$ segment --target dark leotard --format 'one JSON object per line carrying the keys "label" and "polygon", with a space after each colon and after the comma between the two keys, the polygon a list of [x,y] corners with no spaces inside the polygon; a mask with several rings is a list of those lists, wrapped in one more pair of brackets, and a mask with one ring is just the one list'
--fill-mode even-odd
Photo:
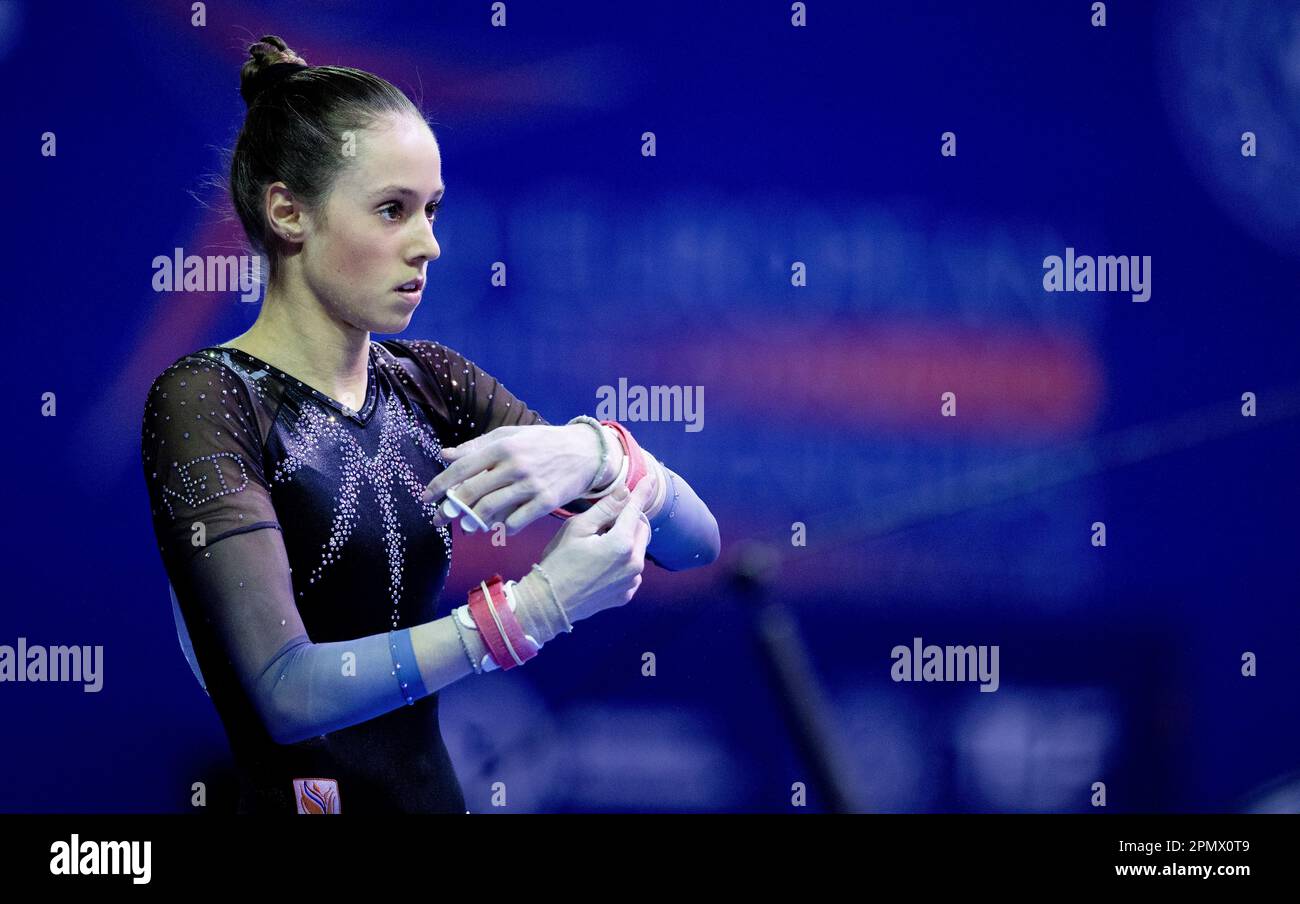
{"label": "dark leotard", "polygon": [[[434,505],[418,501],[424,486],[446,466],[440,451],[502,426],[547,423],[490,376],[454,351],[432,341],[391,339],[370,342],[366,400],[357,412],[244,351],[214,346],[180,358],[157,378],[149,392],[142,429],[143,464],[157,539],[202,678],[226,730],[241,778],[239,809],[246,812],[465,812],[464,799],[439,731],[437,693],[407,703],[397,667],[411,648],[388,642],[437,617],[439,598],[450,567],[451,533],[430,523]],[[375,717],[341,726],[324,688],[336,687],[341,676],[370,685],[370,695],[388,694]],[[313,679],[304,678],[305,659],[293,666],[306,650],[316,653]]]}

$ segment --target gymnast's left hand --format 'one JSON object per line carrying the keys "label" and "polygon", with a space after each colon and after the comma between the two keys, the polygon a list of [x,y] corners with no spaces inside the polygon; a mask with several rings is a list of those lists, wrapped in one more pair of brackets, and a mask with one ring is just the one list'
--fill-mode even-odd
{"label": "gymnast's left hand", "polygon": [[[428,484],[420,501],[439,503],[434,523],[440,527],[450,521],[440,506],[449,488],[490,527],[501,521],[511,536],[538,519],[582,494],[589,485],[600,463],[600,444],[594,430],[581,423],[569,425],[534,425],[501,427],[454,447],[444,448],[441,455],[451,464]],[[463,526],[470,520],[462,516]]]}

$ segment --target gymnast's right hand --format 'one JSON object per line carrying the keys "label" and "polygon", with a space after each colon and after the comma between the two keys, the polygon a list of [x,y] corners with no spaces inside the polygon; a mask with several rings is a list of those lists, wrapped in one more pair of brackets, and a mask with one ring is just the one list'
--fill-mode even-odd
{"label": "gymnast's right hand", "polygon": [[[589,509],[566,520],[543,552],[541,566],[549,577],[556,596],[572,623],[606,609],[624,605],[632,599],[640,585],[646,547],[651,537],[651,527],[642,510],[651,503],[652,481],[641,479],[629,496],[623,486],[600,500]],[[534,572],[524,580],[537,578]]]}

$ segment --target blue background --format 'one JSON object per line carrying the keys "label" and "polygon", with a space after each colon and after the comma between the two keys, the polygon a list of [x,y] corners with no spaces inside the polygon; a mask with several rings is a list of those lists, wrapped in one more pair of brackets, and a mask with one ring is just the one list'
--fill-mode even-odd
{"label": "blue background", "polygon": [[[444,691],[443,730],[472,810],[488,813],[491,782],[506,781],[510,810],[788,811],[793,783],[807,782],[810,811],[829,806],[795,744],[753,636],[753,602],[736,588],[736,562],[769,556],[766,598],[794,618],[830,729],[829,740],[854,809],[869,811],[1089,811],[1092,782],[1105,781],[1110,811],[1300,810],[1300,794],[1272,791],[1300,768],[1296,453],[1300,450],[1296,285],[1300,232],[1300,6],[1281,2],[1109,3],[1106,28],[1091,27],[1089,2],[810,3],[807,28],[791,27],[789,3],[508,3],[508,27],[490,28],[488,3],[209,2],[206,27],[191,26],[189,2],[0,3],[9,353],[2,357],[11,436],[4,445],[5,577],[0,643],[104,645],[104,690],[90,695],[75,684],[0,684],[0,811],[190,811],[191,782],[207,782],[212,810],[229,802],[229,756],[219,719],[181,656],[141,475],[138,429],[149,382],[177,356],[247,330],[259,308],[231,294],[154,293],[155,255],[238,253],[243,235],[216,183],[243,116],[237,73],[252,39],[277,33],[310,62],[369,68],[415,96],[436,126],[448,189],[437,233],[443,250],[406,336],[436,339],[464,353],[553,422],[593,409],[601,384],[705,386],[704,430],[670,422],[632,424],[641,443],[690,481],[720,522],[723,558],[692,573],[649,570],[635,603],[586,623],[524,670],[463,681]],[[931,644],[999,644],[1001,688],[890,681],[890,650],[918,635]],[[1151,255],[1152,298],[1042,291],[1042,258],[1071,246],[1081,254]],[[550,519],[500,549],[458,532],[448,606],[484,574],[522,575],[554,529]],[[488,283],[496,260],[509,262],[508,288]],[[958,394],[958,418],[938,416],[945,391]],[[1257,132],[1258,157],[1239,153],[1244,130]],[[1240,416],[1245,391],[1257,393],[1259,416]],[[791,286],[792,262],[807,263],[807,287]],[[1107,523],[1107,547],[1090,544],[1093,521]],[[957,133],[957,157],[938,153],[947,130]],[[1258,656],[1258,676],[1241,676],[1243,652]],[[39,153],[45,131],[57,134],[57,157]],[[656,653],[657,676],[640,675],[643,652]],[[40,415],[45,392],[57,394],[57,417]],[[640,154],[645,130],[656,133],[657,156]],[[791,545],[793,522],[806,525],[807,546]]]}

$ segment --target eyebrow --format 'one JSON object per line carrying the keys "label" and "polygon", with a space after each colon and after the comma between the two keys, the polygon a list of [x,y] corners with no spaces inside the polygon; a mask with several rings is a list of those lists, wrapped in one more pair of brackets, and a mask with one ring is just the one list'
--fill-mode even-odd
{"label": "eyebrow", "polygon": [[[418,193],[412,189],[406,187],[395,185],[389,185],[370,193],[369,197],[374,198],[388,194],[397,194],[408,197],[418,197]],[[434,198],[440,200],[446,190],[445,179],[443,184],[434,194]]]}

